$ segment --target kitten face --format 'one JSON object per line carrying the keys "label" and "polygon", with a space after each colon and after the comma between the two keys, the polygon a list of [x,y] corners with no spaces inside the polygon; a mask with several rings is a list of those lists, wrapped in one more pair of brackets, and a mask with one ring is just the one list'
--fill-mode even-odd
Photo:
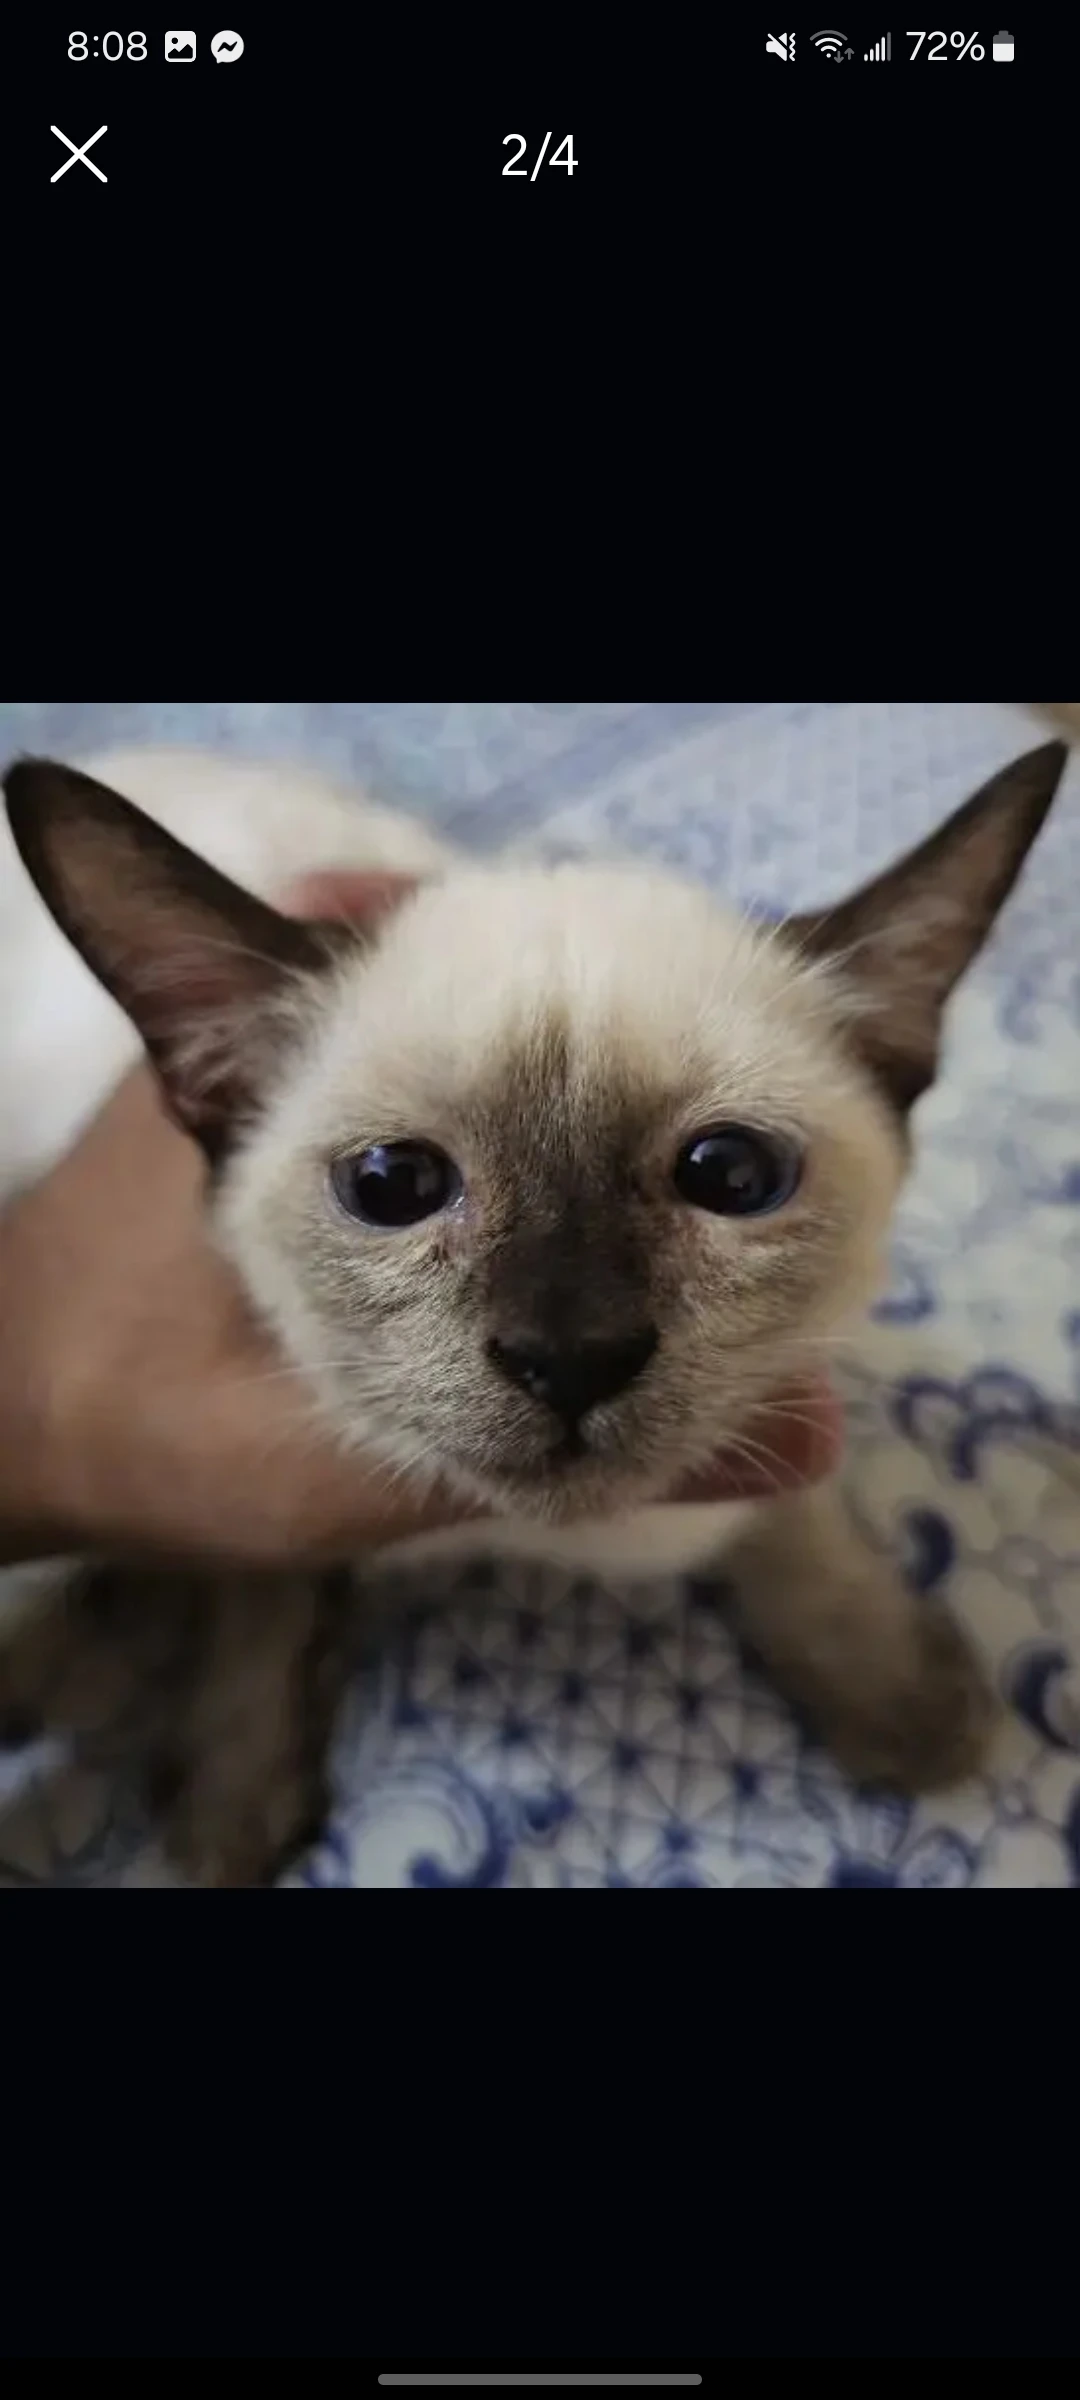
{"label": "kitten face", "polygon": [[642,867],[467,868],[421,890],[355,940],[290,923],[231,884],[115,793],[53,762],[20,762],[4,779],[12,830],[24,861],[57,920],[138,1026],[172,1111],[214,1160],[218,1234],[298,1373],[298,1416],[309,1386],[333,1430],[418,1481],[439,1474],[495,1508],[565,1520],[629,1507],[658,1496],[741,1432],[755,1404],[808,1361],[807,1346],[869,1294],[906,1153],[903,1115],[934,1075],[943,1005],[991,926],[1049,807],[1068,753],[1054,742],[1008,766],[908,857],[837,907],[768,935],[729,916],[704,893]]}
{"label": "kitten face", "polygon": [[[904,1159],[900,1131],[844,1046],[841,1009],[825,972],[679,882],[633,868],[562,867],[555,870],[467,870],[418,892],[385,929],[374,952],[342,959],[265,1112],[227,1168],[217,1205],[220,1234],[292,1358],[305,1368],[336,1431],[404,1468],[439,1471],[496,1506],[564,1518],[647,1499],[708,1458],[782,1375],[806,1363],[804,1343],[868,1296]],[[716,1214],[679,1193],[676,1165],[699,1136],[732,1124],[763,1134],[798,1171],[792,1196],[762,1215]],[[334,1164],[396,1142],[431,1145],[456,1171],[444,1204],[416,1224],[387,1229],[351,1216],[334,1189]],[[585,1356],[601,1395],[574,1419],[573,1362]],[[560,1385],[558,1362],[570,1359],[570,1390]]]}

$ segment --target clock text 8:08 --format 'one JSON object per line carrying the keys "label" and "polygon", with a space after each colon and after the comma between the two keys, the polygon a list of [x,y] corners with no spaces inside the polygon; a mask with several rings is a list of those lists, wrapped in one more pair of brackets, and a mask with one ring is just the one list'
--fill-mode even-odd
{"label": "clock text 8:08", "polygon": [[[104,57],[111,62],[115,62],[126,56],[135,59],[145,59],[147,54],[145,33],[140,31],[128,32],[125,51],[125,35],[111,30],[103,36],[101,45]],[[87,46],[88,35],[81,31],[69,32],[67,57],[71,60],[85,60],[89,55]],[[119,48],[111,51],[108,47],[109,42],[119,43]],[[135,49],[134,44],[142,45]]]}

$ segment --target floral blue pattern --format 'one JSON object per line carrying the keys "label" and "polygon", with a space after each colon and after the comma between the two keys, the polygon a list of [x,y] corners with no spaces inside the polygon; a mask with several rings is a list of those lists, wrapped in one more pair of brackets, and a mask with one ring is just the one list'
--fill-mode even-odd
{"label": "floral blue pattern", "polygon": [[[1073,897],[1080,884],[1080,818],[1075,769],[987,954],[955,1002],[943,1080],[919,1108],[917,1164],[899,1216],[889,1286],[839,1371],[848,1403],[850,1500],[870,1541],[898,1558],[917,1591],[946,1594],[985,1651],[1004,1703],[1002,1733],[984,1775],[944,1799],[915,1804],[850,1788],[732,1640],[722,1580],[698,1577],[630,1591],[520,1565],[380,1578],[380,1637],[342,1708],[332,1819],[291,1886],[936,1889],[1080,1884],[1080,1000]],[[989,771],[1038,737],[1014,709],[990,704],[607,704],[19,704],[0,709],[0,743],[81,753],[123,741],[174,740],[299,756],[354,775],[479,847],[507,841],[528,855],[570,856],[621,848],[675,862],[766,912],[830,898],[916,839]],[[127,1884],[163,1878],[144,1827],[119,1796],[46,1755],[0,1763],[0,1881]]]}

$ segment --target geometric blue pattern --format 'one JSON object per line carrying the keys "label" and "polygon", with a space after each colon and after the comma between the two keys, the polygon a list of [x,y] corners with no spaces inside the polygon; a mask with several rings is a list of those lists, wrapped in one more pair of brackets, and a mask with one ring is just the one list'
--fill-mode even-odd
{"label": "geometric blue pattern", "polygon": [[[954,1005],[943,1080],[917,1112],[917,1165],[898,1217],[889,1286],[836,1368],[849,1406],[849,1497],[870,1541],[896,1557],[917,1591],[945,1593],[983,1649],[1006,1708],[1004,1730],[986,1771],[958,1794],[917,1804],[854,1790],[820,1752],[732,1637],[723,1581],[701,1577],[627,1589],[518,1564],[380,1575],[371,1597],[377,1624],[342,1710],[333,1815],[314,1851],[288,1880],[296,1886],[919,1889],[1080,1883],[1080,977],[1075,930],[1080,871],[1080,795],[1075,767],[989,949]],[[673,861],[763,912],[829,899],[915,840],[996,766],[1041,737],[1013,708],[996,704],[14,704],[0,709],[0,747],[82,752],[153,739],[295,757],[357,778],[469,844],[557,856],[624,850]],[[0,1881],[140,1883],[163,1872],[124,1798],[44,1758],[27,1770],[0,1762],[13,1796],[0,1812]]]}

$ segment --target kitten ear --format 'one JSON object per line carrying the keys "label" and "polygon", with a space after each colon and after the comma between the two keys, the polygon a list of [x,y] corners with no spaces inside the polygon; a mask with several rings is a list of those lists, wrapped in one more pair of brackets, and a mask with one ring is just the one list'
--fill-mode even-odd
{"label": "kitten ear", "polygon": [[784,931],[809,955],[834,962],[849,989],[857,991],[863,1003],[851,1028],[860,1051],[896,1107],[905,1112],[935,1077],[943,1009],[951,991],[986,938],[1050,806],[1068,758],[1068,745],[1055,741],[1030,752],[995,776],[924,843],[835,909],[785,921]]}
{"label": "kitten ear", "polygon": [[185,847],[137,807],[83,773],[47,760],[18,761],[4,779],[9,821],[24,864],[60,927],[137,1027],[177,1119],[216,1159],[233,1125],[250,1111],[281,1038],[284,1014],[274,1006],[297,988],[297,978],[325,972],[334,952],[336,930],[297,923],[254,898]]}

